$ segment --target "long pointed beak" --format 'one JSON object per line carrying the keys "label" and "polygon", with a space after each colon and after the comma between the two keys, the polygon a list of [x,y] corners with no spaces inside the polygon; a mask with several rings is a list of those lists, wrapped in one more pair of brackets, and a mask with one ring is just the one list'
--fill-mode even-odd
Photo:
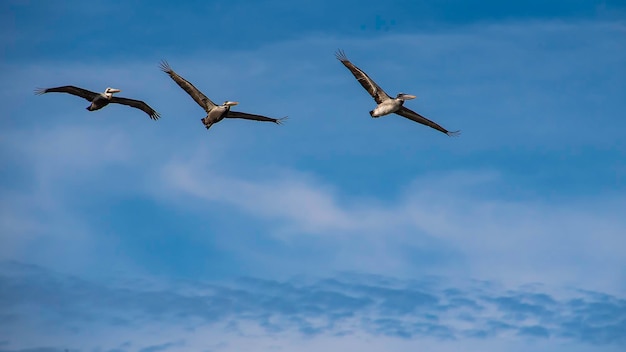
{"label": "long pointed beak", "polygon": [[111,93],[117,93],[121,92],[121,89],[113,89],[113,88],[108,91]]}
{"label": "long pointed beak", "polygon": [[408,100],[415,99],[416,97],[415,95],[403,94],[400,98],[404,100]]}
{"label": "long pointed beak", "polygon": [[225,105],[230,106],[234,106],[240,104],[237,102],[231,101],[227,101],[225,104]]}

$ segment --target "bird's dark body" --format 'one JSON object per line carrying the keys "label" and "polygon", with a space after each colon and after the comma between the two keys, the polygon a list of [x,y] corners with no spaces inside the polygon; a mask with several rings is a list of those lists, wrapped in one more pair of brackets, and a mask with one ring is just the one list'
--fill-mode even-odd
{"label": "bird's dark body", "polygon": [[106,106],[110,103],[110,100],[100,94],[98,94],[87,108],[87,110],[92,111],[98,110],[101,109]]}

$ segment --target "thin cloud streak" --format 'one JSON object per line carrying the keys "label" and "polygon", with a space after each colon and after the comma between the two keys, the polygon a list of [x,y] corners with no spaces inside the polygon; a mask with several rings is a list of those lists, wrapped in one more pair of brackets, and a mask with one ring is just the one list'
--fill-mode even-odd
{"label": "thin cloud streak", "polygon": [[[505,181],[493,173],[461,172],[442,178],[425,176],[416,180],[390,204],[349,197],[318,181],[314,181],[311,175],[253,179],[222,175],[202,166],[203,160],[193,159],[185,163],[173,163],[163,167],[162,192],[175,199],[195,198],[188,207],[209,209],[221,203],[229,204],[256,218],[269,220],[280,238],[298,237],[307,234],[320,237],[324,240],[330,236],[341,239],[335,242],[345,245],[354,241],[370,244],[367,249],[353,260],[361,262],[374,251],[381,239],[395,246],[419,246],[420,241],[431,238],[444,242],[466,257],[473,276],[493,275],[499,280],[510,280],[515,284],[531,281],[556,281],[572,284],[586,278],[588,283],[616,290],[623,288],[613,280],[625,274],[621,269],[626,263],[616,243],[626,245],[626,241],[621,234],[626,231],[626,223],[617,210],[625,206],[622,196],[600,197],[559,204],[544,202],[540,200],[514,201],[483,196],[473,190],[489,186],[498,188]],[[588,268],[571,269],[580,258],[584,258]],[[590,275],[602,267],[603,275]],[[379,263],[381,272],[386,270],[384,263]],[[594,204],[594,211],[589,210],[589,204]]]}

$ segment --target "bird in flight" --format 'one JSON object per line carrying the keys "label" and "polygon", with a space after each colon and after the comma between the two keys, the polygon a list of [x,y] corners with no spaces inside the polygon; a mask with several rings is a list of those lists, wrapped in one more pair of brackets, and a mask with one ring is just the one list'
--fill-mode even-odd
{"label": "bird in flight", "polygon": [[232,106],[238,105],[238,102],[230,101],[225,101],[222,105],[217,105],[189,82],[175,72],[166,61],[162,61],[160,66],[161,70],[166,73],[185,91],[193,98],[195,102],[203,108],[207,114],[207,116],[201,119],[207,130],[214,124],[226,118],[237,118],[260,121],[271,122],[278,124],[280,124],[287,118],[285,117],[277,119],[263,116],[230,110]]}
{"label": "bird in flight", "polygon": [[348,68],[357,80],[374,99],[378,105],[373,110],[369,112],[372,118],[376,118],[394,113],[424,125],[428,126],[444,133],[449,136],[455,136],[460,134],[460,131],[449,131],[438,124],[411,110],[402,105],[405,101],[416,98],[416,96],[402,93],[397,94],[395,98],[391,97],[381,88],[363,71],[349,61],[343,51],[339,50],[336,54],[337,59]]}
{"label": "bird in flight", "polygon": [[110,103],[115,103],[130,106],[141,110],[148,114],[151,119],[156,120],[160,117],[160,114],[143,101],[113,96],[113,94],[121,92],[122,90],[108,87],[103,93],[97,93],[81,88],[69,85],[70,86],[65,86],[43,89],[45,88],[38,88],[35,90],[35,94],[40,95],[46,93],[56,92],[67,93],[84,98],[91,103],[86,109],[90,111],[98,110],[106,106]]}

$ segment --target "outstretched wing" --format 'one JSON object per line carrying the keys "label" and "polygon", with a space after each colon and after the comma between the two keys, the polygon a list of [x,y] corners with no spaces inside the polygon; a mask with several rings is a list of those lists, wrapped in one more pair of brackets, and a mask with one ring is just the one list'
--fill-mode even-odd
{"label": "outstretched wing", "polygon": [[341,61],[352,73],[358,81],[368,92],[373,98],[379,104],[388,99],[390,99],[389,95],[385,92],[363,71],[356,66],[351,63],[347,58],[345,54],[342,50],[337,50],[336,55],[337,59]]}
{"label": "outstretched wing", "polygon": [[409,109],[403,106],[399,110],[394,113],[424,125],[428,126],[444,133],[450,136],[456,136],[460,134],[460,131],[449,131],[444,128],[436,123]]}
{"label": "outstretched wing", "polygon": [[279,119],[271,118],[259,115],[251,114],[240,112],[230,110],[226,115],[225,117],[228,118],[238,118],[252,120],[268,122],[272,122],[278,124],[282,124],[282,120],[283,122],[288,117],[284,117]]}
{"label": "outstretched wing", "polygon": [[160,117],[160,114],[149,106],[149,105],[142,101],[130,99],[119,97],[112,97],[110,101],[112,103],[117,103],[133,107],[141,110],[145,112],[149,115],[151,119],[156,120]]}
{"label": "outstretched wing", "polygon": [[168,63],[166,61],[162,61],[160,65],[160,69],[164,72],[168,74],[178,85],[190,95],[207,113],[217,105],[214,103],[199,90],[189,82],[172,70]]}
{"label": "outstretched wing", "polygon": [[45,88],[38,88],[35,90],[35,94],[40,95],[45,93],[56,92],[68,93],[77,96],[81,97],[89,101],[89,102],[93,101],[95,97],[99,95],[99,93],[94,92],[84,89],[69,85],[71,86],[65,86],[43,89]]}

